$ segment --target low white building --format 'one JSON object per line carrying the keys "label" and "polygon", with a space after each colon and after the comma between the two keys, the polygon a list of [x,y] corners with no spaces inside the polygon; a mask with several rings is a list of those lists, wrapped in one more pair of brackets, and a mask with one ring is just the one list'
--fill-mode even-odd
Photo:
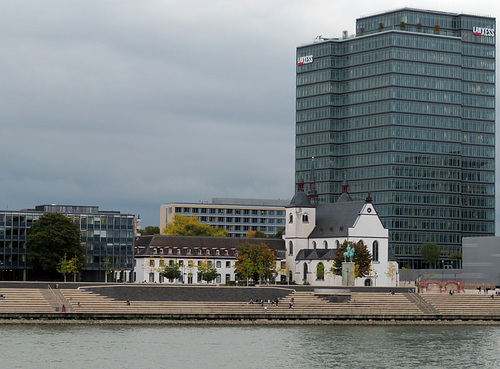
{"label": "low white building", "polygon": [[[280,239],[264,238],[266,239],[250,238],[213,237],[176,236],[155,235],[157,236],[142,236],[137,239],[135,245],[135,259],[134,282],[163,283],[180,283],[191,284],[204,283],[198,274],[198,267],[203,262],[207,262],[213,265],[219,274],[215,282],[225,284],[236,281],[235,265],[237,248],[242,244],[247,242],[256,243],[264,243],[272,250],[277,258],[278,266],[284,256],[284,241]],[[160,274],[166,265],[176,263],[180,265],[181,276],[178,280],[169,281]]]}
{"label": "low white building", "polygon": [[[372,260],[370,275],[355,280],[356,286],[397,286],[398,274],[398,264],[394,261],[390,260],[388,246],[388,230],[384,228],[377,214],[369,196],[365,201],[353,201],[347,191],[347,184],[343,184],[342,193],[336,203],[326,204],[318,204],[313,182],[308,196],[304,191],[304,182],[299,180],[297,192],[286,209],[286,228],[285,232],[286,262],[281,269],[285,269],[289,279],[299,284],[305,283],[322,286],[342,286],[342,277],[331,273],[337,248],[345,241],[356,243],[363,243],[371,254]],[[318,268],[325,270],[323,276],[318,272]]]}

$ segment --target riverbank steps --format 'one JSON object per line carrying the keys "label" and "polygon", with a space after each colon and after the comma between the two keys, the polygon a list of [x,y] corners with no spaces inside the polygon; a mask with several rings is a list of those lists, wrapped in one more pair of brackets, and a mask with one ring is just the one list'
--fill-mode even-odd
{"label": "riverbank steps", "polygon": [[[72,321],[79,322],[96,321],[109,322],[150,320],[164,324],[188,324],[193,321],[203,324],[284,324],[452,324],[497,324],[500,320],[500,296],[474,293],[434,293],[418,294],[409,289],[385,290],[355,289],[350,290],[334,288],[329,292],[323,288],[315,291],[314,287],[304,288],[289,286],[239,287],[167,285],[121,285],[117,284],[72,286],[66,289],[63,283],[54,288],[47,288],[44,284],[24,286],[3,284],[0,288],[0,318],[2,322],[11,321],[44,322]],[[335,297],[339,294],[349,297],[341,302]]]}

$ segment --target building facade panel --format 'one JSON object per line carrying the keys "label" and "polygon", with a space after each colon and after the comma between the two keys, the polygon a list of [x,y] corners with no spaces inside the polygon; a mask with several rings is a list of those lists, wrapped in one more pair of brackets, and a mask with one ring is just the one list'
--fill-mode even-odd
{"label": "building facade panel", "polygon": [[209,224],[221,228],[229,233],[229,237],[244,237],[248,231],[260,231],[269,236],[275,235],[279,230],[285,226],[284,220],[285,216],[284,208],[288,200],[243,199],[234,199],[214,198],[212,203],[173,203],[161,206],[160,225],[161,233],[165,228],[168,222],[172,222],[176,214],[188,216],[196,216],[199,222]]}

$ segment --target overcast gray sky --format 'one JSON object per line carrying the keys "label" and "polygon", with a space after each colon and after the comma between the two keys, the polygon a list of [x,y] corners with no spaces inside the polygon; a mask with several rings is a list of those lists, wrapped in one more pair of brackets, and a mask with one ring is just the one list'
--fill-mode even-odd
{"label": "overcast gray sky", "polygon": [[363,15],[409,6],[427,9],[497,16],[500,6],[498,1],[433,0],[410,1],[266,0],[182,0],[16,1],[0,0],[0,67],[2,71],[0,98],[2,137],[0,169],[1,184],[0,208],[16,210],[42,204],[98,205],[103,210],[117,210],[142,216],[142,226],[159,224],[160,205],[170,202],[210,201],[212,197],[291,198],[294,190],[294,143],[295,47],[318,36],[339,37],[344,29],[354,34],[356,18]]}

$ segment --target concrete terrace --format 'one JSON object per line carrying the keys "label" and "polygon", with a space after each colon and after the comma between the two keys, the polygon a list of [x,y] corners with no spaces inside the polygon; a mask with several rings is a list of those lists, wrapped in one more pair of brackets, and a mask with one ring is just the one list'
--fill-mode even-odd
{"label": "concrete terrace", "polygon": [[[366,320],[389,321],[500,321],[500,297],[491,298],[487,295],[470,293],[460,294],[416,294],[407,289],[396,289],[394,296],[383,289],[355,288],[351,291],[332,287],[329,292],[322,288],[321,293],[312,286],[229,287],[170,285],[67,284],[60,283],[56,289],[54,284],[42,283],[25,285],[0,283],[0,294],[6,298],[0,301],[0,318],[53,319],[110,319],[221,320],[342,320],[357,321]],[[330,302],[332,295],[348,296],[349,302]],[[265,304],[249,303],[250,299],[263,299]],[[279,305],[266,302],[279,299]],[[291,299],[295,300],[293,308],[288,307]],[[67,312],[60,311],[63,304]]]}

